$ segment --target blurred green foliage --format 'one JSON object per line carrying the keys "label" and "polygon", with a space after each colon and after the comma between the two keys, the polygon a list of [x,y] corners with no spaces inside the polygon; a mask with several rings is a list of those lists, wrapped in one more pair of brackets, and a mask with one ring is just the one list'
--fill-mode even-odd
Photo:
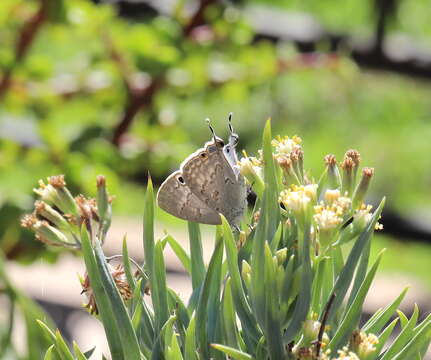
{"label": "blurred green foliage", "polygon": [[[205,10],[205,24],[186,32],[190,16],[186,10],[187,1],[179,2],[174,16],[146,16],[132,21],[119,17],[112,5],[95,5],[88,0],[48,1],[47,15],[34,37],[25,56],[17,62],[16,49],[20,34],[44,1],[1,0],[0,5],[0,73],[11,71],[11,84],[0,100],[0,245],[8,257],[29,261],[40,253],[29,234],[21,231],[17,220],[22,213],[31,209],[32,199],[29,195],[36,179],[59,173],[66,173],[69,187],[75,192],[95,193],[92,179],[101,172],[107,177],[112,193],[117,194],[116,210],[123,213],[140,213],[143,189],[148,171],[158,183],[191,152],[208,140],[209,132],[203,119],[210,116],[221,136],[227,134],[226,117],[228,112],[234,111],[234,124],[241,137],[241,146],[251,151],[258,148],[258,132],[266,118],[272,116],[275,133],[302,135],[308,155],[333,150],[339,159],[347,148],[359,149],[368,166],[376,167],[375,194],[389,194],[389,206],[409,214],[430,204],[431,162],[428,139],[431,134],[429,84],[391,74],[360,71],[347,55],[299,54],[290,43],[255,42],[252,28],[240,8],[224,4],[212,4]],[[242,2],[246,6],[260,3],[286,10],[310,13],[331,30],[371,34],[373,29],[372,1],[334,2],[273,0]],[[414,35],[430,26],[425,19],[426,1],[403,1],[401,7],[412,12],[400,11],[392,29]],[[112,141],[116,129],[133,98],[133,91],[138,92],[155,83],[158,88],[147,97],[150,103],[142,105],[132,124],[117,146]],[[305,158],[307,167],[324,167],[321,157]]]}

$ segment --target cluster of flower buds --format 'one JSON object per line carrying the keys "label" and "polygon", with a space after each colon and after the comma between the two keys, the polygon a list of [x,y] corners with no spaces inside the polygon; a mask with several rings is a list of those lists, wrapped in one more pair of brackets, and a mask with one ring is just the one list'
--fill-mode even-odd
{"label": "cluster of flower buds", "polygon": [[[374,173],[373,168],[363,168],[362,175],[358,182],[358,175],[361,158],[359,152],[355,150],[348,150],[339,166],[334,155],[325,156],[326,169],[318,183],[311,181],[304,172],[303,165],[304,154],[299,136],[283,137],[279,136],[272,141],[274,160],[281,170],[280,175],[283,186],[279,196],[279,201],[282,207],[282,212],[288,219],[293,216],[300,228],[307,224],[311,226],[311,233],[323,250],[332,244],[336,243],[340,244],[352,239],[366,228],[372,217],[372,206],[363,203]],[[244,151],[244,156],[238,164],[241,173],[252,187],[258,197],[262,196],[264,188],[262,151],[258,157],[249,157]],[[382,225],[377,223],[376,229],[381,229]]]}
{"label": "cluster of flower buds", "polygon": [[262,151],[259,152],[259,157],[249,157],[244,149],[243,153],[243,157],[239,160],[238,165],[241,175],[243,175],[251,186],[253,190],[258,196],[262,196],[264,191],[263,172],[263,168]]}
{"label": "cluster of flower buds", "polygon": [[98,176],[97,181],[98,194],[96,199],[89,199],[81,195],[74,198],[68,189],[63,175],[59,175],[49,177],[46,184],[40,179],[38,188],[33,191],[41,198],[35,202],[35,208],[33,213],[25,215],[21,221],[21,225],[34,231],[38,240],[50,245],[76,248],[80,248],[81,244],[80,238],[81,226],[85,225],[91,236],[91,239],[97,239],[103,243],[111,220],[111,203],[112,199],[107,194],[104,176]]}
{"label": "cluster of flower buds", "polygon": [[272,145],[274,148],[274,158],[283,171],[283,181],[284,185],[297,184],[304,184],[304,177],[303,162],[304,154],[301,145],[302,139],[296,135],[291,138],[287,136],[283,137],[278,136],[272,141]]}

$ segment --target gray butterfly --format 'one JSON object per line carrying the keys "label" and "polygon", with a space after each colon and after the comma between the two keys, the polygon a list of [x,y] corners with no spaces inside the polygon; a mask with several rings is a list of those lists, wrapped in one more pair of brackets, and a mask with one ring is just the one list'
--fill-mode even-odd
{"label": "gray butterfly", "polygon": [[247,205],[246,197],[247,191],[243,176],[239,172],[237,155],[235,150],[239,137],[233,130],[231,123],[231,113],[229,119],[230,134],[228,143],[225,145],[222,139],[216,136],[213,128],[209,125],[211,131],[213,135],[213,139],[205,144],[203,148],[199,149],[184,160],[179,169],[170,175],[162,184],[157,195],[157,201],[160,208],[175,216],[188,221],[217,225],[221,223],[219,213],[223,214],[232,226],[237,226],[240,222]]}

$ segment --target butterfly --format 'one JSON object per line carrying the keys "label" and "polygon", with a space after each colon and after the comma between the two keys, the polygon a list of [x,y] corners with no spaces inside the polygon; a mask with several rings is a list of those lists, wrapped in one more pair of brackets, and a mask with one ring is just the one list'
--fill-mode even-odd
{"label": "butterfly", "polygon": [[236,152],[239,136],[233,130],[231,122],[232,114],[229,114],[229,127],[230,133],[227,145],[215,134],[214,130],[207,120],[211,132],[213,136],[211,141],[205,143],[204,147],[199,149],[186,158],[180,165],[180,169],[171,174],[162,184],[157,195],[157,203],[161,209],[179,218],[189,221],[214,225],[221,224],[220,213],[224,216],[232,226],[238,227],[247,205],[247,188],[243,177],[240,173],[237,164],[238,160]]}

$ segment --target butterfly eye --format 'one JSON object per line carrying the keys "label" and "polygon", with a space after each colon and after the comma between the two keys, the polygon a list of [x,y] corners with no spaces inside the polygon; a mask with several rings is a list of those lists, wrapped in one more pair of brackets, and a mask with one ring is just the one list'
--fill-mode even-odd
{"label": "butterfly eye", "polygon": [[186,183],[185,182],[183,177],[182,176],[178,176],[177,178],[178,182],[180,182],[182,184]]}

